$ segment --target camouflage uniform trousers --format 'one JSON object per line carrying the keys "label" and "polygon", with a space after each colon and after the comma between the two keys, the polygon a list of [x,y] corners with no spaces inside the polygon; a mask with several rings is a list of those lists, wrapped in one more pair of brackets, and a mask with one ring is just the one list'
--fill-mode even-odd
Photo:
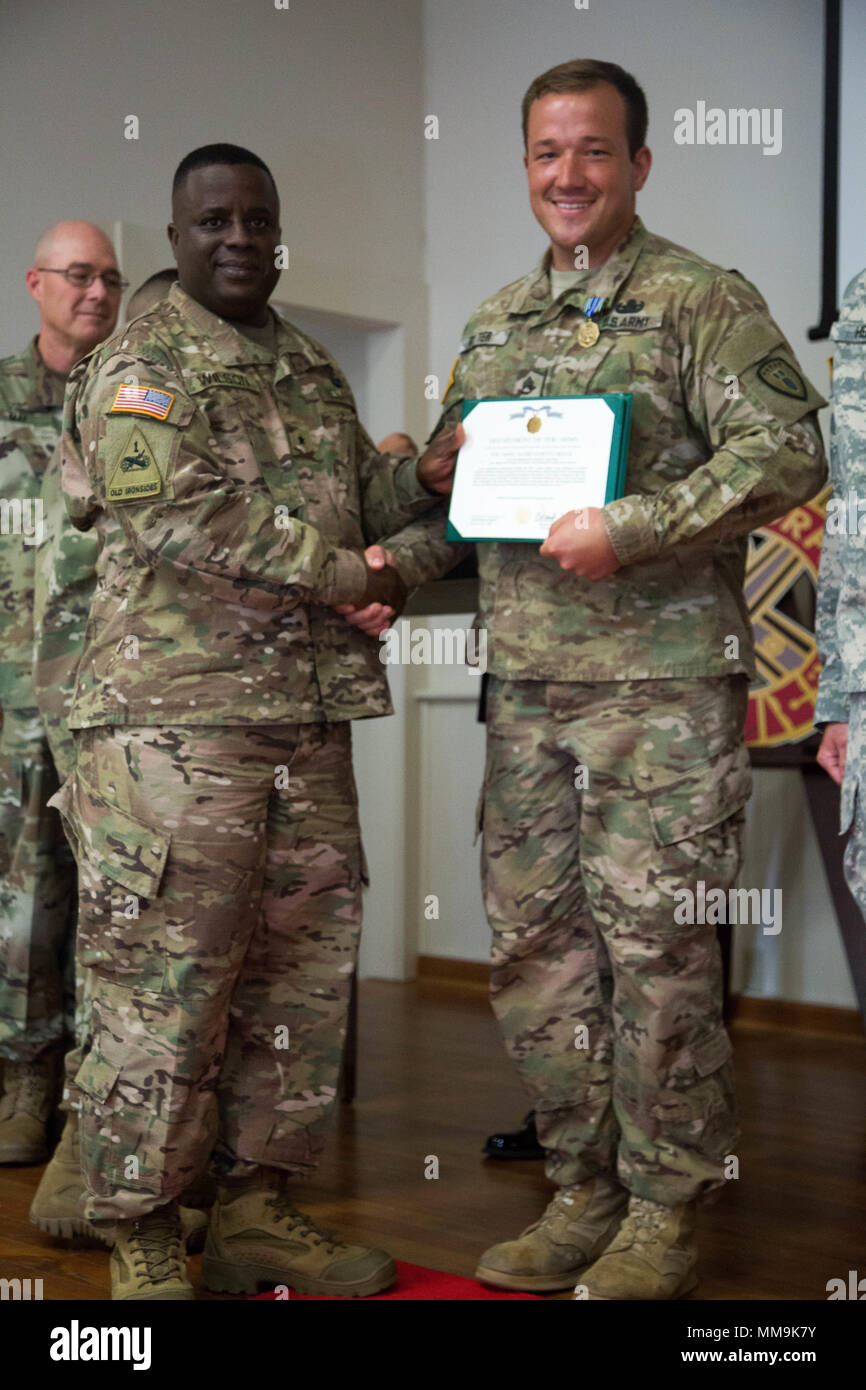
{"label": "camouflage uniform trousers", "polygon": [[75,866],[58,814],[46,804],[58,788],[57,775],[36,708],[5,708],[0,729],[0,1056],[17,1061],[29,1061],[71,1032],[74,1004],[71,972],[74,925]]}
{"label": "camouflage uniform trousers", "polygon": [[84,973],[91,1026],[83,1047],[66,1060],[73,1108],[80,1109],[83,1170],[90,1219],[119,1219],[150,1211],[181,1193],[208,1164],[217,1174],[243,1176],[262,1164],[305,1176],[315,1169],[333,1117],[361,924],[362,856],[349,723],[243,727],[102,727],[78,732],[76,768],[56,799],[77,853],[80,881],[77,963]]}
{"label": "camouflage uniform trousers", "polygon": [[866,693],[856,692],[849,695],[848,738],[846,760],[840,803],[840,834],[851,831],[844,853],[844,869],[847,885],[866,920],[866,778],[863,773],[866,766]]}
{"label": "camouflage uniform trousers", "polygon": [[483,827],[482,875],[487,913],[493,933],[491,1000],[507,1046],[534,1103],[539,1138],[546,1151],[546,1175],[558,1185],[572,1185],[600,1172],[615,1174],[632,1194],[670,1205],[722,1188],[724,1163],[737,1137],[730,1044],[722,1022],[721,956],[714,925],[677,925],[675,891],[732,887],[741,863],[742,826],[752,778],[742,735],[748,693],[746,677],[592,683],[491,680],[488,711],[488,754],[480,817]]}

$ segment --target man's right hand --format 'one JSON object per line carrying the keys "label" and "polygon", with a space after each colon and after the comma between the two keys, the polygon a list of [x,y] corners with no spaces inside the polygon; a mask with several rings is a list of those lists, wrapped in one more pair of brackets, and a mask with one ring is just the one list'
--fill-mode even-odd
{"label": "man's right hand", "polygon": [[366,591],[357,606],[361,608],[374,603],[390,606],[394,617],[399,616],[407,600],[408,590],[397,570],[391,564],[386,564],[380,568],[373,568],[367,563],[368,582]]}
{"label": "man's right hand", "polygon": [[828,723],[825,730],[817,755],[817,761],[837,784],[842,784],[847,759],[848,723]]}

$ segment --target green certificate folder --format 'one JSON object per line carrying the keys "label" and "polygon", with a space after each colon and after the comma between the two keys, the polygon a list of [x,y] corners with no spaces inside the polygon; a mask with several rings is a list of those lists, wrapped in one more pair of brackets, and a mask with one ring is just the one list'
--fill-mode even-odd
{"label": "green certificate folder", "polygon": [[610,393],[596,396],[490,399],[464,402],[463,417],[467,438],[458,455],[446,534],[449,540],[543,542],[554,520],[572,510],[602,505],[624,494],[632,407],[631,393]]}

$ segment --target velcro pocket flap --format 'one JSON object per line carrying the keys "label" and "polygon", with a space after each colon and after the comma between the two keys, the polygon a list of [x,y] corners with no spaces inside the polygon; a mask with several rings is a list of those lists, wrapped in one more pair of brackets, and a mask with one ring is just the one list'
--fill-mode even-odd
{"label": "velcro pocket flap", "polygon": [[746,318],[727,335],[707,368],[710,375],[726,383],[731,376],[737,377],[740,393],[769,411],[783,424],[791,424],[826,405],[826,401],[802,374],[787,343],[781,336],[777,327],[759,314]]}
{"label": "velcro pocket flap", "polygon": [[693,1061],[696,1070],[701,1077],[705,1077],[715,1072],[731,1058],[733,1051],[730,1041],[724,1029],[719,1028],[700,1043],[692,1046],[691,1051]]}
{"label": "velcro pocket flap", "polygon": [[62,789],[63,804],[57,806],[71,825],[80,853],[88,858],[101,874],[147,900],[157,896],[170,846],[170,836],[151,827],[114,805],[93,789],[77,768]]}
{"label": "velcro pocket flap", "polygon": [[685,770],[647,769],[644,776],[649,801],[651,824],[658,845],[668,845],[699,834],[719,824],[744,807],[751,793],[752,778],[748,753],[744,745],[739,745]]}
{"label": "velcro pocket flap", "polygon": [[120,1074],[120,1068],[117,1064],[110,1062],[94,1050],[85,1057],[75,1077],[75,1086],[102,1103],[106,1101]]}

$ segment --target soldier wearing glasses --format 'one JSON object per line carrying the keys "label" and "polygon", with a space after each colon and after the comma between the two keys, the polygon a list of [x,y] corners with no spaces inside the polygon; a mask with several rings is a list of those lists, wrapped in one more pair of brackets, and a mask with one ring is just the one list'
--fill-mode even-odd
{"label": "soldier wearing glasses", "polygon": [[59,784],[36,704],[32,675],[34,561],[41,534],[40,481],[59,439],[65,383],[71,367],[113,331],[124,286],[110,241],[97,226],[72,220],[53,227],[40,238],[25,284],[40,308],[40,330],[26,350],[0,361],[0,715],[0,1055],[3,1060],[3,1095],[0,1104],[0,1164],[36,1164],[48,1157],[47,1123],[54,1108],[64,1033],[63,963],[74,900],[74,864],[57,814],[46,806]]}

